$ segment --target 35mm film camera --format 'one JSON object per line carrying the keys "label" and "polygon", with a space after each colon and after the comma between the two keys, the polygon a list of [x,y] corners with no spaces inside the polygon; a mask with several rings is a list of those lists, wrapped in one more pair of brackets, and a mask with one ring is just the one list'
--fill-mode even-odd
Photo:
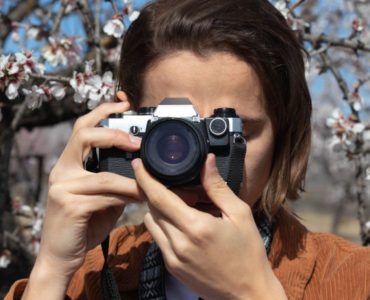
{"label": "35mm film camera", "polygon": [[135,112],[128,112],[102,120],[100,125],[104,127],[119,129],[142,138],[141,150],[133,153],[114,148],[108,149],[98,149],[98,170],[107,171],[134,178],[131,162],[134,158],[140,157],[143,161],[145,167],[153,176],[166,185],[171,186],[199,184],[199,174],[208,153],[214,153],[216,157],[216,163],[221,175],[230,186],[238,189],[242,178],[244,160],[246,149],[246,143],[242,135],[242,121],[236,114],[235,110],[231,108],[216,108],[212,116],[207,118],[201,118],[189,99],[185,98],[165,98],[158,107],[144,107]]}

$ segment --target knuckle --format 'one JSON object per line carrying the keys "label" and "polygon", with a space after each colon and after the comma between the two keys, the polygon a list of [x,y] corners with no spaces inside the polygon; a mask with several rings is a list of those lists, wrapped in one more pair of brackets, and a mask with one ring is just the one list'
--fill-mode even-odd
{"label": "knuckle", "polygon": [[179,274],[181,270],[181,266],[179,261],[176,257],[175,255],[170,255],[166,256],[168,257],[164,256],[164,260],[167,268],[173,275]]}
{"label": "knuckle", "polygon": [[238,209],[240,215],[243,220],[251,220],[253,219],[253,215],[252,210],[249,205],[241,201],[240,206]]}
{"label": "knuckle", "polygon": [[86,127],[85,126],[85,116],[82,116],[78,118],[75,122],[73,128],[73,132],[76,132],[82,128]]}
{"label": "knuckle", "polygon": [[193,223],[193,227],[190,234],[190,237],[193,242],[198,245],[203,245],[211,236],[211,230],[204,224],[198,221],[198,222]]}
{"label": "knuckle", "polygon": [[59,199],[60,195],[62,191],[61,190],[61,185],[56,183],[54,183],[50,185],[48,193],[49,199],[55,200]]}
{"label": "knuckle", "polygon": [[180,239],[175,241],[177,242],[173,244],[173,250],[179,261],[185,263],[189,261],[189,257],[191,249],[189,242]]}
{"label": "knuckle", "polygon": [[74,138],[78,141],[83,145],[85,145],[88,141],[89,137],[89,133],[88,128],[81,128],[77,130],[74,135]]}
{"label": "knuckle", "polygon": [[58,180],[58,176],[57,174],[58,172],[56,168],[53,168],[50,173],[49,176],[48,181],[48,185],[51,186],[55,184]]}
{"label": "knuckle", "polygon": [[48,196],[48,201],[54,204],[57,204],[57,206],[63,209],[67,206],[68,200],[69,197],[67,192],[66,192],[64,187],[63,184],[57,183],[55,183],[49,187]]}
{"label": "knuckle", "polygon": [[210,181],[205,182],[204,187],[204,188],[206,192],[217,191],[221,191],[228,187],[227,184],[221,176],[215,176],[215,178],[214,178]]}
{"label": "knuckle", "polygon": [[101,186],[105,186],[111,183],[113,179],[112,176],[109,172],[101,172],[96,174],[96,180],[98,185]]}
{"label": "knuckle", "polygon": [[155,190],[151,191],[150,195],[148,196],[151,204],[152,205],[155,207],[158,207],[160,205],[162,198],[161,194],[157,191],[153,191]]}
{"label": "knuckle", "polygon": [[110,129],[110,132],[112,136],[112,140],[117,141],[126,141],[126,140],[128,136],[129,135],[125,132],[119,129]]}

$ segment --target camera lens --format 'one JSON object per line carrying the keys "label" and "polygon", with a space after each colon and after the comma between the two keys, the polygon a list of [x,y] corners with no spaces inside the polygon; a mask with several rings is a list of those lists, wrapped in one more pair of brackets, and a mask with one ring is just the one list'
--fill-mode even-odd
{"label": "camera lens", "polygon": [[207,145],[205,140],[198,128],[189,121],[182,119],[165,118],[158,121],[153,122],[142,139],[141,156],[145,166],[152,175],[160,180],[164,183],[170,185],[177,185],[192,181],[198,175],[207,153],[206,149]]}
{"label": "camera lens", "polygon": [[171,135],[163,136],[159,141],[157,145],[157,151],[161,159],[165,162],[171,164],[177,164],[181,162],[185,159],[189,152],[189,141],[181,134],[173,134]]}

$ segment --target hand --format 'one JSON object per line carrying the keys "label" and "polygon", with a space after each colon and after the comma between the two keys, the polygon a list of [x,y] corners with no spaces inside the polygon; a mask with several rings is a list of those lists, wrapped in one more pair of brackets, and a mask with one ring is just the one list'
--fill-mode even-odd
{"label": "hand", "polygon": [[161,249],[167,270],[204,299],[285,299],[285,294],[280,284],[274,275],[268,261],[263,243],[254,221],[250,207],[233,193],[219,174],[215,162],[215,158],[212,153],[208,158],[202,171],[201,180],[204,189],[209,198],[221,210],[221,219],[207,213],[199,211],[189,206],[177,195],[168,189],[148,174],[139,158],[132,162],[137,182],[147,196],[150,212],[145,215],[144,221],[147,228]]}
{"label": "hand", "polygon": [[93,147],[106,148],[116,147],[128,151],[137,151],[140,147],[140,140],[134,140],[126,133],[120,130],[104,128],[94,128],[100,121],[113,113],[121,113],[128,109],[129,105],[127,101],[117,103],[106,103],[80,118],[76,122],[70,139],[64,151],[50,174],[48,200],[39,256],[38,261],[48,262],[66,276],[70,276],[81,266],[88,251],[103,241],[115,224],[127,202],[140,201],[145,197],[140,191],[135,180],[107,172],[93,173],[84,170],[83,163]]}

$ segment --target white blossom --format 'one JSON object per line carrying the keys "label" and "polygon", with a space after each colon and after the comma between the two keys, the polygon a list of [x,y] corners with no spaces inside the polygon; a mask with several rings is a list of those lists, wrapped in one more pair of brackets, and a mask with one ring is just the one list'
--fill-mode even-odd
{"label": "white blossom", "polygon": [[13,75],[19,72],[20,69],[18,63],[16,62],[12,63],[9,63],[6,70],[8,75]]}
{"label": "white blossom", "polygon": [[363,31],[364,31],[365,27],[363,20],[357,19],[356,19],[352,21],[352,29],[357,32],[360,33]]}
{"label": "white blossom", "polygon": [[0,269],[3,268],[4,268],[4,269],[8,267],[11,262],[9,255],[5,254],[2,254],[0,257]]}
{"label": "white blossom", "polygon": [[32,26],[26,31],[26,34],[27,38],[36,39],[38,39],[40,35],[41,31],[40,28],[39,28]]}
{"label": "white blossom", "polygon": [[140,13],[139,11],[135,10],[129,15],[129,18],[130,22],[133,22],[139,17]]}
{"label": "white blossom", "polygon": [[84,75],[85,74],[81,73],[73,72],[73,77],[70,81],[70,83],[71,87],[75,90],[74,101],[78,103],[82,103],[86,101],[89,92],[91,88],[91,86],[86,84]]}
{"label": "white blossom", "polygon": [[82,103],[87,102],[89,108],[91,109],[97,106],[100,102],[105,101],[111,101],[114,95],[114,87],[113,74],[110,70],[104,73],[103,77],[94,73],[92,68],[94,61],[90,61],[85,64],[85,73],[80,73],[74,72],[73,77],[70,81],[70,85],[75,91],[74,97],[74,101],[78,103]]}
{"label": "white blossom", "polygon": [[111,71],[109,71],[104,73],[103,77],[96,75],[92,77],[88,80],[88,84],[92,87],[91,88],[89,95],[89,100],[88,105],[89,109],[93,109],[94,108],[102,101],[111,101],[114,95],[114,86],[113,75]]}
{"label": "white blossom", "polygon": [[125,29],[122,20],[118,19],[119,18],[114,17],[107,22],[103,28],[103,31],[108,35],[116,37],[114,38],[118,38],[122,37],[123,34]]}
{"label": "white blossom", "polygon": [[348,101],[352,106],[355,111],[360,111],[362,109],[362,105],[363,101],[362,99],[358,93],[355,92],[351,94],[348,100]]}
{"label": "white blossom", "polygon": [[65,86],[61,84],[58,82],[52,81],[51,83],[50,81],[51,86],[49,89],[50,93],[56,100],[60,100],[64,98],[66,94]]}
{"label": "white blossom", "polygon": [[[366,175],[365,179],[368,180],[370,180],[370,168],[369,166],[366,170]],[[370,227],[370,222],[368,222],[369,224],[369,229]]]}
{"label": "white blossom", "polygon": [[332,129],[333,137],[329,141],[329,146],[332,150],[336,152],[343,151],[347,151],[351,152],[355,151],[356,147],[356,140],[359,136],[363,134],[365,129],[365,125],[359,122],[356,122],[350,118],[345,118],[338,110],[334,110],[331,117],[326,120],[326,125]]}
{"label": "white blossom", "polygon": [[5,93],[8,99],[12,100],[18,97],[18,91],[20,87],[25,81],[29,79],[29,74],[33,72],[38,73],[43,73],[43,70],[33,57],[31,51],[25,51],[21,53],[16,53],[11,55],[5,56],[4,55],[0,56],[0,89],[5,91]]}
{"label": "white blossom", "polygon": [[14,42],[17,43],[20,41],[20,36],[18,30],[13,30],[11,34],[11,37]]}
{"label": "white blossom", "polygon": [[5,55],[1,55],[0,58],[0,78],[4,77],[5,75],[5,71],[7,64],[8,66],[8,60],[9,62],[10,55],[6,56]]}
{"label": "white blossom", "polygon": [[365,229],[367,233],[370,233],[370,221],[367,221],[365,224]]}
{"label": "white blossom", "polygon": [[287,5],[287,1],[285,0],[279,0],[277,3],[276,1],[275,8],[279,10],[283,16],[287,19],[288,17],[289,9]]}
{"label": "white blossom", "polygon": [[41,107],[41,106],[43,102],[48,100],[48,98],[43,88],[33,85],[31,89],[32,90],[22,89],[23,94],[27,97],[25,97],[25,101],[27,101],[27,105],[29,109],[35,109]]}
{"label": "white blossom", "polygon": [[9,83],[7,88],[6,89],[5,93],[8,99],[12,100],[18,97],[18,91],[20,84],[20,82],[12,82],[10,83]]}
{"label": "white blossom", "polygon": [[77,50],[70,38],[65,38],[58,40],[52,37],[49,37],[49,43],[42,48],[41,50],[43,57],[47,60],[50,65],[55,67],[59,65],[65,66],[68,64],[72,65],[79,62],[80,60]]}

